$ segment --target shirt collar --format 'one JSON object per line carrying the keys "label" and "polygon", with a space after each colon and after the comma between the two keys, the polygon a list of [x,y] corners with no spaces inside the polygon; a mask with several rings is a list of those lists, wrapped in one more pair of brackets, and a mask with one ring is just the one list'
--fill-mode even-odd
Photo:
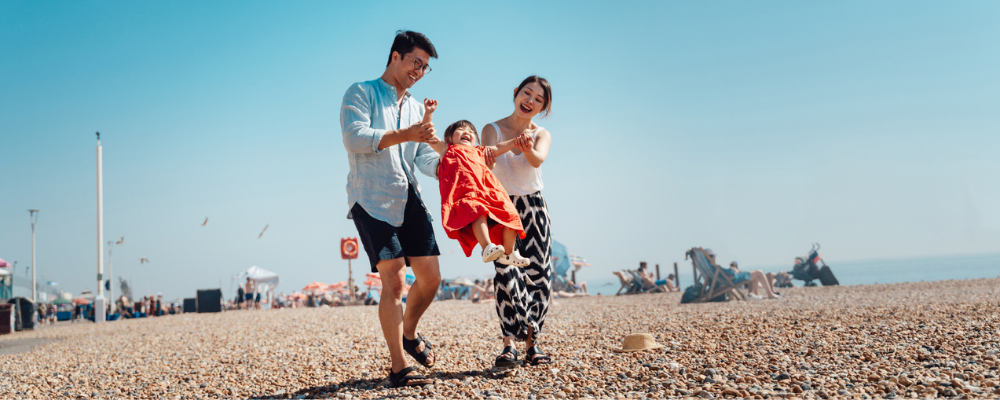
{"label": "shirt collar", "polygon": [[[396,88],[384,81],[381,77],[377,79],[380,87],[388,93],[395,97],[396,93]],[[411,96],[409,91],[405,89],[403,98],[406,98]]]}

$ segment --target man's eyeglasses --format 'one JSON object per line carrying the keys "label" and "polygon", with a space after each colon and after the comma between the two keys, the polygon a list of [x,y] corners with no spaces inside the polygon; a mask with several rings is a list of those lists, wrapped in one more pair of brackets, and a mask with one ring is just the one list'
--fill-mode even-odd
{"label": "man's eyeglasses", "polygon": [[407,57],[411,57],[413,59],[413,67],[418,70],[422,71],[423,74],[426,74],[432,71],[431,67],[427,64],[424,64],[423,61],[415,57],[412,57],[409,55],[407,55],[403,58]]}

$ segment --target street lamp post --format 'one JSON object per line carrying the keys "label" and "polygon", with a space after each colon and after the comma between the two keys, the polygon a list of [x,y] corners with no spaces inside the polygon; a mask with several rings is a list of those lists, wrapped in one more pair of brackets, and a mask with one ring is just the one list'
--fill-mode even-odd
{"label": "street lamp post", "polygon": [[107,241],[109,254],[109,262],[108,266],[109,276],[109,282],[108,286],[109,290],[109,304],[113,305],[112,308],[116,305],[115,301],[114,292],[114,287],[116,283],[114,279],[113,268],[113,247],[115,244],[120,245],[124,243],[124,238],[123,237],[117,242],[111,241]]}
{"label": "street lamp post", "polygon": [[97,293],[94,302],[94,318],[95,323],[103,323],[105,319],[105,300],[103,296],[103,247],[104,243],[103,232],[103,182],[102,159],[102,149],[99,132],[97,132],[96,162],[97,188],[97,246],[98,254]]}
{"label": "street lamp post", "polygon": [[35,209],[29,209],[29,214],[32,230],[32,282],[31,280],[32,285],[31,292],[33,302],[37,300],[36,273],[37,269],[36,259],[35,242],[35,227],[39,210]]}

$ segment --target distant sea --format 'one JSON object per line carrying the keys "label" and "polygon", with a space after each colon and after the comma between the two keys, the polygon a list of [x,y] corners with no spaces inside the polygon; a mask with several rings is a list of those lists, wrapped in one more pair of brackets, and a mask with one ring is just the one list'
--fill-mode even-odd
{"label": "distant sea", "polygon": [[[1000,253],[988,254],[930,257],[844,261],[838,262],[826,261],[841,285],[878,284],[890,283],[931,281],[957,279],[996,278],[1000,277]],[[608,279],[600,279],[597,285],[587,284],[592,294],[599,292],[603,294],[615,293],[621,284],[613,275]],[[690,261],[678,264],[682,289],[692,284],[691,266]],[[768,272],[788,271],[792,268],[791,264],[782,266],[748,266],[740,269],[745,270],[759,269]],[[671,266],[665,269],[661,266],[661,278],[672,272]],[[793,280],[795,286],[803,286],[803,281]]]}

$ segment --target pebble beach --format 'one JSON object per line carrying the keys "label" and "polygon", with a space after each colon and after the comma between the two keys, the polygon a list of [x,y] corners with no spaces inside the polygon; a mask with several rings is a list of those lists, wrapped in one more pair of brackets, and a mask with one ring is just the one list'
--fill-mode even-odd
{"label": "pebble beach", "polygon": [[[187,314],[96,324],[90,323],[62,324],[0,336],[0,348],[16,343],[37,343],[17,353],[0,355],[0,398],[112,398],[187,399],[254,398],[418,399],[422,398],[529,399],[599,398],[630,399],[685,397],[710,398],[990,398],[1000,396],[998,375],[1000,341],[1000,278],[912,283],[783,289],[783,299],[701,304],[680,304],[680,293],[667,293],[556,299],[551,307],[540,344],[553,359],[552,365],[502,369],[492,367],[502,345],[493,303],[475,304],[468,301],[436,301],[424,316],[418,331],[433,344],[438,360],[434,369],[418,369],[435,383],[419,388],[389,388],[387,382],[388,356],[377,318],[377,308],[364,306]],[[627,334],[650,333],[664,348],[630,353],[614,352]]]}

